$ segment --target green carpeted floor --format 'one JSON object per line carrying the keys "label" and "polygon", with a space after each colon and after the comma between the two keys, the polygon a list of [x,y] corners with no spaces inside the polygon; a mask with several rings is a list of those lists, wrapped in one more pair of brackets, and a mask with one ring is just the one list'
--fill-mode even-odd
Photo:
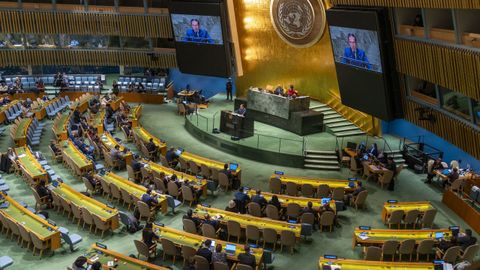
{"label": "green carpeted floor", "polygon": [[[380,215],[383,202],[389,199],[396,199],[402,201],[430,200],[439,211],[435,221],[435,227],[446,227],[453,224],[457,224],[464,228],[468,228],[464,222],[450,210],[441,203],[441,193],[438,187],[425,185],[422,181],[423,175],[414,175],[411,171],[405,170],[400,174],[395,192],[381,190],[375,183],[366,183],[369,193],[367,210],[356,211],[351,209],[340,213],[339,219],[342,226],[331,233],[323,232],[315,232],[310,242],[301,241],[297,246],[294,254],[275,252],[275,262],[269,267],[275,269],[286,269],[298,267],[302,269],[316,269],[318,257],[324,254],[335,254],[342,257],[361,259],[361,248],[351,249],[353,227],[360,225],[367,225],[376,228],[385,228],[381,221]],[[206,146],[187,133],[183,128],[184,118],[176,114],[176,107],[173,103],[164,105],[144,105],[141,121],[142,125],[154,135],[166,141],[169,146],[182,146],[191,152],[221,161],[238,161],[243,169],[242,177],[244,185],[267,190],[269,177],[274,170],[280,169],[291,175],[322,177],[344,178],[353,176],[347,168],[339,172],[328,172],[291,168],[279,168],[275,166],[232,156]],[[78,250],[73,253],[64,249],[57,250],[53,256],[46,255],[41,259],[37,256],[33,256],[32,252],[7,239],[4,235],[0,235],[0,256],[7,255],[13,258],[15,262],[9,269],[35,269],[39,270],[66,269],[77,257],[81,255],[94,243],[98,241],[105,243],[110,248],[125,254],[137,254],[132,240],[141,238],[141,232],[131,235],[119,229],[112,234],[107,234],[102,240],[99,236],[77,227],[64,217],[53,211],[49,211],[51,217],[58,225],[68,228],[70,232],[79,234],[83,237],[83,241],[79,246]],[[37,150],[47,154],[49,161],[56,173],[62,177],[66,183],[81,191],[85,190],[83,183],[77,178],[72,176],[69,170],[60,164],[54,164],[47,151],[48,143],[53,136],[51,129],[52,121],[46,120],[47,125],[41,140],[41,145]],[[26,183],[18,176],[4,174],[3,176],[11,189],[9,193],[14,199],[23,201],[33,205],[34,198]],[[167,225],[181,230],[181,217],[187,210],[187,206],[182,206],[175,215],[158,215],[157,220]],[[210,196],[204,201],[215,207],[223,208],[234,193],[219,192],[214,196]],[[0,149],[4,151],[14,144],[9,136],[5,135],[0,138]],[[164,262],[158,259],[155,263],[171,266],[172,260]],[[182,269],[180,259],[173,269]],[[128,145],[134,152],[138,151],[132,143]],[[114,135],[123,139],[122,133],[118,132]],[[101,196],[94,197],[101,201],[106,201]],[[331,142],[318,140],[319,144]],[[126,175],[126,170],[118,174]]]}

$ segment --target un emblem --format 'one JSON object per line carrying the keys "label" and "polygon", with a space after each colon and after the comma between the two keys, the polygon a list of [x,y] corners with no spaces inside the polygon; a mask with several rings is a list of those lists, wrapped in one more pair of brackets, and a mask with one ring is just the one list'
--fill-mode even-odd
{"label": "un emblem", "polygon": [[278,35],[287,43],[295,47],[309,47],[315,44],[322,36],[324,32],[326,21],[325,8],[322,0],[271,0],[270,12],[272,23]]}

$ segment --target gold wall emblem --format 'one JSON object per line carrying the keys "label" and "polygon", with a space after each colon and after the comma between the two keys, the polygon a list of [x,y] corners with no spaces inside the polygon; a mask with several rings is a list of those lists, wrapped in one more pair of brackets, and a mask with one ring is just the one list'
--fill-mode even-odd
{"label": "gold wall emblem", "polygon": [[324,33],[326,21],[325,7],[322,0],[271,0],[270,9],[270,14],[272,23],[278,35],[287,43],[295,47],[309,47],[317,43]]}

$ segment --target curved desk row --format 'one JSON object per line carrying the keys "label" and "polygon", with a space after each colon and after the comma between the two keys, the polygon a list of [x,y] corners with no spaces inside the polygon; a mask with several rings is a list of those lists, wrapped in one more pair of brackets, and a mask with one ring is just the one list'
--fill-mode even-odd
{"label": "curved desk row", "polygon": [[18,121],[18,122],[11,127],[16,129],[11,131],[12,140],[13,140],[16,146],[21,147],[26,145],[27,143],[27,133],[30,126],[32,122],[32,118],[23,118],[19,120]]}
{"label": "curved desk row", "polygon": [[[318,265],[319,270],[326,269],[323,267],[330,266],[337,266],[344,270],[366,270],[364,269],[373,270],[434,270],[435,268],[434,263],[423,263],[401,262],[373,261],[362,260],[344,259],[331,259],[320,257]],[[332,269],[338,269],[337,267]]]}
{"label": "curved desk row", "polygon": [[[102,269],[108,270],[112,269],[121,270],[168,270],[169,268],[162,267],[119,253],[115,251],[104,248],[97,245],[93,244],[91,248],[86,255],[89,264],[94,264],[92,263],[99,261],[102,265]],[[109,264],[114,265],[109,267]]]}
{"label": "curved desk row", "polygon": [[419,202],[385,202],[382,211],[382,221],[385,223],[388,219],[393,211],[399,210],[403,210],[406,214],[409,211],[414,210],[418,210],[422,216],[426,211],[431,209],[435,209],[431,202],[427,201],[421,201]]}
{"label": "curved desk row", "polygon": [[309,184],[316,188],[317,188],[321,185],[327,185],[331,189],[340,188],[344,188],[346,192],[351,192],[357,188],[357,182],[352,180],[332,179],[323,179],[319,178],[301,177],[297,176],[281,175],[273,174],[270,179],[271,182],[274,179],[279,178],[282,183],[282,185],[286,185],[286,183],[291,182],[297,184],[300,189],[303,184]]}
{"label": "curved desk row", "polygon": [[69,138],[68,140],[62,141],[58,144],[63,148],[61,148],[62,152],[62,156],[64,163],[69,165],[70,168],[74,171],[76,175],[81,176],[85,175],[86,172],[93,171],[94,167],[93,162],[84,155],[73,143]]}
{"label": "curved desk row", "polygon": [[43,181],[48,182],[48,174],[35,157],[28,147],[19,147],[15,149],[15,153],[17,157],[17,162],[22,172],[28,183],[32,186],[43,180]]}
{"label": "curved desk row", "polygon": [[58,140],[66,140],[68,137],[68,127],[69,121],[71,114],[69,113],[65,113],[57,116],[54,121],[52,128],[52,130]]}
{"label": "curved desk row", "polygon": [[[268,201],[270,201],[273,196],[277,196],[277,197],[280,202],[282,207],[286,208],[288,204],[292,203],[296,203],[297,204],[301,207],[303,208],[307,207],[309,202],[311,202],[313,206],[314,209],[318,210],[323,206],[322,201],[322,199],[314,198],[302,197],[298,197],[279,194],[275,194],[266,192],[261,192],[261,195]],[[336,204],[334,200],[329,200],[329,204],[332,209],[336,212]],[[255,194],[256,196],[256,191],[254,189],[250,189],[247,193],[252,198]]]}
{"label": "curved desk row", "polygon": [[[137,126],[132,129],[134,137],[134,139],[139,149],[142,149],[141,144],[145,145],[150,142],[149,141],[151,137],[152,138],[154,143],[159,147],[159,151],[161,155],[165,156],[167,149],[167,145],[161,140],[151,134],[142,127],[141,126]],[[146,154],[145,152],[144,155]]]}

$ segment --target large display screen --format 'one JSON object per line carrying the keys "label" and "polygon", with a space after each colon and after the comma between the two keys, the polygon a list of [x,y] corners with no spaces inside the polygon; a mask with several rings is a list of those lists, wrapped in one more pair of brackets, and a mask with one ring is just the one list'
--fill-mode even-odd
{"label": "large display screen", "polygon": [[228,35],[228,30],[225,18],[225,6],[218,0],[171,0],[169,8],[175,42],[177,63],[181,72],[191,74],[223,77],[227,77],[231,76],[230,69],[231,65],[229,43],[225,39]]}
{"label": "large display screen", "polygon": [[393,110],[391,94],[388,77],[391,72],[386,72],[385,65],[386,61],[383,55],[384,49],[382,41],[382,37],[388,35],[383,33],[388,31],[387,27],[379,22],[384,19],[385,15],[381,9],[344,9],[334,8],[327,11],[327,18],[329,26],[330,35],[341,99],[343,104],[350,107],[374,116],[384,120],[389,120],[393,118]]}
{"label": "large display screen", "polygon": [[354,28],[330,26],[330,33],[335,62],[355,67],[382,73],[382,64],[379,43],[378,35],[376,31],[366,30]]}
{"label": "large display screen", "polygon": [[219,44],[219,45],[223,44],[222,32],[221,23],[221,18],[218,16],[192,15],[188,14],[171,14],[172,24],[176,42],[192,42],[196,43]]}

